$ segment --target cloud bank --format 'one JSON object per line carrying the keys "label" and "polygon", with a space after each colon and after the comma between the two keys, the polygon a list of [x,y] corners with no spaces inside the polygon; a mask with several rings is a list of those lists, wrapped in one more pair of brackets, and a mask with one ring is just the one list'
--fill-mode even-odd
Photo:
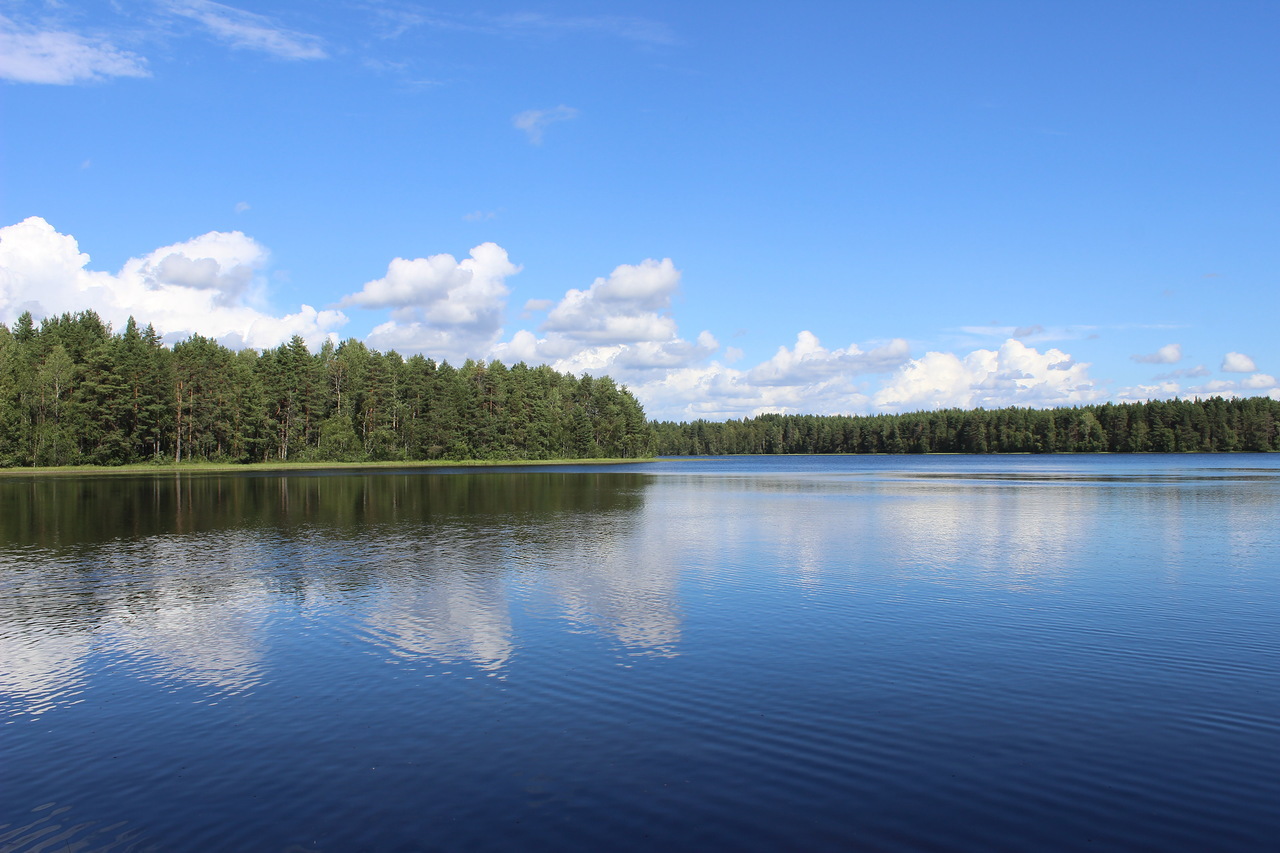
{"label": "cloud bank", "polygon": [[[468,358],[547,364],[560,371],[610,375],[633,390],[652,418],[676,420],[734,418],[768,413],[852,414],[956,407],[1055,406],[1193,395],[1280,395],[1274,375],[1259,371],[1252,357],[1232,351],[1223,358],[1221,380],[1202,365],[1159,375],[1152,384],[1116,389],[1090,375],[1092,367],[1060,348],[1032,345],[1013,333],[998,346],[915,355],[904,337],[830,347],[807,329],[758,364],[745,363],[742,349],[722,346],[710,329],[682,335],[672,307],[683,283],[681,271],[669,257],[622,264],[583,287],[569,287],[557,298],[523,298],[522,328],[505,328],[511,278],[522,270],[499,244],[482,242],[461,259],[449,254],[391,259],[382,277],[370,279],[327,308],[303,304],[293,311],[272,310],[267,274],[271,257],[266,247],[240,231],[214,231],[131,258],[115,273],[94,270],[75,240],[37,216],[0,229],[0,322],[10,324],[25,310],[38,317],[91,309],[120,329],[128,315],[155,326],[172,342],[198,332],[232,347],[270,348],[298,334],[314,349],[326,340],[337,340],[351,310],[377,317],[365,342],[378,349],[422,354],[457,364]],[[1181,345],[1171,343],[1150,354],[1131,356],[1140,363],[1173,364],[1183,360]]]}
{"label": "cloud bank", "polygon": [[75,238],[58,232],[41,217],[31,217],[15,225],[0,228],[0,318],[9,324],[25,310],[38,317],[92,309],[119,329],[131,314],[143,323],[151,323],[171,341],[196,333],[219,340],[231,347],[272,347],[298,333],[314,348],[347,321],[341,310],[319,310],[304,304],[295,312],[278,316],[265,306],[265,283],[260,274],[270,257],[265,247],[240,232],[210,232],[187,241],[162,247],[141,258],[130,258],[116,274],[87,269],[91,257],[80,251]]}

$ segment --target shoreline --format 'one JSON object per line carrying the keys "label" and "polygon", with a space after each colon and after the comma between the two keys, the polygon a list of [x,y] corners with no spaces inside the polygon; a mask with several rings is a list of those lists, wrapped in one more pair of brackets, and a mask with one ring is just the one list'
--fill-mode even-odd
{"label": "shoreline", "polygon": [[78,466],[0,468],[0,478],[29,476],[44,477],[99,475],[111,476],[140,475],[253,473],[336,472],[382,471],[404,469],[524,467],[571,466],[575,465],[604,466],[653,462],[657,457],[635,457],[631,458],[602,458],[535,460],[426,460],[359,462],[332,462],[176,463],[158,464],[148,463],[113,466],[82,465]]}

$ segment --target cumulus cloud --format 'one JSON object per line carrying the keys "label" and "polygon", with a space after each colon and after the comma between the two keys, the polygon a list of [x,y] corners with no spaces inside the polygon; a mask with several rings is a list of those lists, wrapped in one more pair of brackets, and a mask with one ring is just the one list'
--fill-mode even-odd
{"label": "cumulus cloud", "polygon": [[1188,389],[1187,393],[1194,397],[1217,396],[1227,397],[1256,396],[1261,393],[1276,399],[1280,399],[1280,385],[1274,376],[1263,373],[1255,373],[1241,380],[1215,380]]}
{"label": "cumulus cloud", "polygon": [[1041,352],[1011,338],[997,350],[978,349],[963,357],[947,352],[931,352],[904,365],[887,384],[873,395],[874,405],[887,410],[901,411],[915,409],[998,407],[1015,405],[1041,407],[1088,403],[1100,398],[1102,393],[1088,376],[1088,364],[1075,362],[1069,355],[1055,348]]}
{"label": "cumulus cloud", "polygon": [[793,350],[782,345],[771,359],[752,368],[746,375],[750,382],[757,385],[811,385],[836,375],[854,375],[872,372],[887,372],[901,365],[910,357],[909,343],[902,339],[896,339],[867,353],[854,344],[844,349],[826,350],[817,337],[807,330],[799,333]]}
{"label": "cumulus cloud", "polygon": [[202,25],[214,36],[235,48],[253,50],[290,60],[322,59],[327,57],[322,40],[316,36],[284,28],[268,17],[207,0],[170,0],[164,5],[172,14],[196,21]]}
{"label": "cumulus cloud", "polygon": [[576,118],[580,114],[577,109],[562,104],[552,109],[542,110],[533,109],[522,112],[513,117],[513,126],[525,132],[530,142],[536,145],[542,143],[545,129],[551,124]]}
{"label": "cumulus cloud", "polygon": [[494,348],[493,356],[503,360],[548,363],[559,371],[607,373],[626,383],[646,382],[653,371],[673,370],[703,361],[719,348],[719,343],[709,331],[702,331],[693,342],[680,337],[670,310],[671,300],[680,285],[681,273],[670,259],[647,259],[638,264],[621,264],[607,277],[599,277],[586,289],[571,288],[553,307],[538,299],[525,304],[527,310],[551,308],[538,336],[524,329],[514,335],[511,340]]}
{"label": "cumulus cloud", "polygon": [[469,258],[459,261],[453,255],[443,254],[409,260],[400,257],[392,260],[384,277],[366,283],[360,291],[344,298],[339,304],[374,309],[391,309],[391,319],[374,328],[369,338],[370,345],[382,349],[396,349],[403,352],[424,352],[436,357],[460,360],[469,357],[483,357],[500,335],[508,290],[504,279],[519,272],[520,267],[511,262],[506,251],[489,241],[472,249]]}
{"label": "cumulus cloud", "polygon": [[1247,355],[1237,352],[1228,352],[1224,357],[1220,368],[1223,372],[1242,373],[1250,373],[1256,371],[1256,365],[1252,358]]}
{"label": "cumulus cloud", "polygon": [[232,346],[270,347],[298,333],[314,348],[347,320],[340,311],[319,311],[305,304],[295,313],[275,317],[263,309],[265,285],[260,276],[269,258],[266,248],[241,232],[214,232],[160,248],[143,257],[129,259],[117,274],[88,269],[89,256],[81,252],[74,237],[59,233],[41,217],[33,217],[0,229],[0,319],[9,324],[25,310],[37,317],[91,309],[119,328],[130,315],[151,323],[173,341],[197,332]]}
{"label": "cumulus cloud", "polygon": [[847,414],[868,411],[872,400],[850,375],[837,375],[812,383],[759,385],[752,382],[747,371],[732,368],[717,361],[705,366],[693,366],[667,371],[631,387],[652,418],[671,420],[688,420],[699,419],[718,420],[770,413]]}
{"label": "cumulus cloud", "polygon": [[637,265],[619,265],[608,278],[597,278],[587,290],[570,289],[550,313],[543,328],[577,341],[623,343],[671,339],[675,334],[675,324],[671,317],[658,313],[669,306],[670,298],[679,286],[680,273],[669,258],[661,261],[648,259]]}
{"label": "cumulus cloud", "polygon": [[[672,420],[705,418],[710,420],[774,413],[846,414],[869,411],[873,404],[865,385],[867,374],[891,372],[909,359],[909,344],[899,338],[865,350],[855,344],[829,351],[811,331],[801,331],[793,348],[781,347],[772,358],[748,369],[738,369],[721,362],[678,364],[650,374],[631,374],[635,381],[629,384],[652,417]],[[733,352],[726,351],[726,362],[742,358],[742,351],[732,347]]]}
{"label": "cumulus cloud", "polygon": [[106,80],[113,77],[149,77],[145,59],[115,46],[105,40],[89,38],[72,32],[28,27],[0,15],[0,78],[16,82],[65,85]]}
{"label": "cumulus cloud", "polygon": [[1174,381],[1160,381],[1153,384],[1142,384],[1117,390],[1111,397],[1118,402],[1144,402],[1155,399],[1168,399],[1180,396],[1184,393],[1180,384]]}
{"label": "cumulus cloud", "polygon": [[1174,343],[1163,346],[1151,354],[1136,354],[1131,356],[1132,360],[1140,363],[1163,364],[1172,364],[1181,361],[1183,356],[1180,344]]}

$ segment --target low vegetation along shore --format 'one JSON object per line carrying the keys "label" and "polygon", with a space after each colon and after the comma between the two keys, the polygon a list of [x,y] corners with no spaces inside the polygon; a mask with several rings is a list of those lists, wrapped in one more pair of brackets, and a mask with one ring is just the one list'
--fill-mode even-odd
{"label": "low vegetation along shore", "polygon": [[171,460],[120,465],[83,465],[0,468],[0,477],[38,476],[43,477],[98,475],[210,474],[227,473],[350,472],[427,469],[515,467],[584,466],[605,466],[655,461],[652,457],[637,459],[616,457],[536,460],[410,460],[367,462],[260,462],[256,463],[214,462],[189,462],[175,463]]}
{"label": "low vegetation along shore", "polygon": [[1231,452],[1280,450],[1280,402],[1269,398],[1172,400],[1048,409],[949,410],[861,416],[768,415],[721,422],[649,422],[634,395],[608,377],[572,376],[544,366],[468,361],[458,368],[428,358],[378,352],[353,339],[312,353],[300,338],[266,351],[232,349],[196,335],[167,348],[156,331],[130,320],[119,334],[89,311],[35,321],[25,313],[11,329],[0,324],[0,468],[64,472],[155,472],[165,466],[191,471],[387,466],[580,462],[650,458],[654,455],[884,453]]}

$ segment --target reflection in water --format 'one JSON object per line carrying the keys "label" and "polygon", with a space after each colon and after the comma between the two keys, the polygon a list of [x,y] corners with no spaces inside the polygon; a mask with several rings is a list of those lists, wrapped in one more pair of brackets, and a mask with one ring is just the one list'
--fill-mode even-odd
{"label": "reflection in water", "polygon": [[673,656],[680,637],[680,615],[678,585],[682,565],[670,529],[644,510],[641,518],[602,517],[602,529],[567,538],[564,552],[553,557],[561,569],[553,573],[553,584],[566,617],[575,622],[609,632],[629,650]]}
{"label": "reflection in water", "polygon": [[65,701],[77,693],[82,681],[82,660],[91,652],[92,640],[89,632],[73,630],[57,633],[50,632],[47,626],[35,625],[31,614],[18,615],[9,607],[0,604],[0,659],[4,662],[0,669],[0,694],[12,695],[30,714],[37,715],[46,711],[59,701]]}
{"label": "reflection in water", "polygon": [[1276,686],[1280,476],[1203,476],[1129,476],[1133,462],[933,460],[728,460],[654,465],[654,473],[416,473],[1,481],[0,552],[0,731],[5,746],[0,849],[180,848],[355,849],[703,848],[1039,849],[1086,837],[1113,849],[1262,849],[1276,834]]}
{"label": "reflection in water", "polygon": [[[1225,538],[1242,565],[1257,564],[1257,532],[1275,509],[1269,489],[1225,489],[1215,478],[1178,484],[1162,479],[1126,489],[1124,478],[1058,478],[1054,486],[1043,476],[775,473],[744,478],[711,471],[694,475],[512,473],[508,474],[182,477],[18,480],[0,481],[0,500],[17,510],[0,517],[7,548],[0,555],[1,690],[34,714],[82,689],[89,656],[116,654],[223,695],[243,692],[260,681],[272,613],[284,597],[312,608],[335,604],[357,614],[357,635],[397,658],[469,664],[493,672],[504,670],[520,647],[511,609],[518,598],[548,594],[561,618],[610,637],[632,652],[675,655],[681,640],[680,582],[693,566],[713,576],[764,560],[810,591],[837,575],[845,584],[868,572],[945,583],[974,581],[1015,591],[1062,583],[1082,542],[1103,538],[1137,541],[1160,556],[1160,569],[1176,576],[1184,551],[1206,536]],[[1228,501],[1219,530],[1203,530],[1185,520],[1203,501]]]}
{"label": "reflection in water", "polygon": [[0,825],[0,849],[8,851],[49,851],[53,852],[90,850],[99,853],[118,851],[125,853],[158,850],[159,846],[153,843],[140,831],[123,822],[108,823],[77,820],[73,807],[50,802],[36,806],[15,825]]}
{"label": "reflection in water", "polygon": [[664,536],[635,521],[647,479],[642,474],[518,474],[392,475],[63,479],[0,481],[0,499],[20,510],[0,518],[0,530],[11,545],[0,556],[5,595],[0,604],[0,646],[12,662],[0,676],[0,685],[32,714],[78,689],[85,659],[96,650],[127,656],[138,664],[226,695],[245,691],[259,681],[269,618],[281,594],[312,607],[334,604],[362,613],[360,636],[400,659],[423,658],[499,671],[516,649],[512,625],[513,578],[528,588],[544,583],[558,595],[565,618],[612,635],[628,649],[670,652],[678,639],[677,560],[663,557]]}
{"label": "reflection in water", "polygon": [[433,571],[428,563],[421,573],[395,571],[389,573],[382,587],[369,603],[370,612],[365,619],[370,640],[403,658],[425,657],[448,663],[465,662],[491,672],[500,669],[512,655],[513,643],[509,602],[502,576],[495,572],[472,572],[456,567]]}

